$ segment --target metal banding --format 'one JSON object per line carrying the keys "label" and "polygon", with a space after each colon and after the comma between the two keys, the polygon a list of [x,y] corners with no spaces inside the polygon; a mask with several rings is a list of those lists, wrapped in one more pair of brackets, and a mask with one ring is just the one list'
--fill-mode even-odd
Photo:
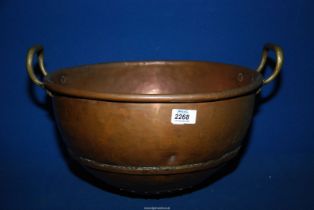
{"label": "metal banding", "polygon": [[236,156],[239,151],[241,147],[236,148],[236,149],[224,154],[224,155],[217,159],[210,160],[206,162],[202,162],[198,163],[181,165],[175,166],[129,166],[115,165],[103,163],[83,157],[77,156],[71,152],[72,156],[77,160],[83,165],[88,167],[102,171],[106,171],[115,173],[132,174],[145,174],[149,175],[149,174],[153,175],[160,174],[170,174],[187,173],[195,171],[204,170],[204,169],[213,168],[231,159]]}
{"label": "metal banding", "polygon": [[[64,85],[56,83],[53,79],[54,73],[51,73],[45,77],[44,81],[44,85],[46,89],[53,93],[54,95],[58,95],[76,98],[95,100],[115,101],[120,102],[145,102],[170,103],[174,102],[178,103],[187,102],[205,102],[221,100],[237,97],[250,94],[257,91],[261,87],[263,83],[263,78],[260,73],[256,73],[253,81],[247,85],[226,90],[206,93],[198,93],[176,94],[143,94],[129,93],[125,94],[121,93],[113,93],[99,92],[87,90],[83,89],[83,90],[75,88],[69,86],[65,87]],[[183,64],[192,63],[192,61],[167,61],[167,63],[179,63]],[[140,62],[128,62],[128,65],[140,65]],[[106,66],[113,65],[121,65],[121,63],[107,63]],[[72,70],[70,68],[66,70],[60,70],[57,72],[68,72]],[[211,63],[209,62],[204,62],[198,61],[198,63]],[[161,64],[165,61],[159,61]],[[150,62],[153,63],[159,63],[157,62]],[[248,68],[247,71],[251,71]]]}

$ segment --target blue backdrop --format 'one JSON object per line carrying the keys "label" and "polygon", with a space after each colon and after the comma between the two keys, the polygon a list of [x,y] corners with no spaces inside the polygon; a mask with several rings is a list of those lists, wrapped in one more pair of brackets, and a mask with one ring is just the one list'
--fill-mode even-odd
{"label": "blue backdrop", "polygon": [[[314,47],[314,24],[313,1],[271,0],[256,1],[248,0],[231,1],[223,0],[172,0],[86,1],[68,0],[41,1],[4,0],[0,2],[0,56],[1,60],[0,147],[0,209],[143,209],[150,206],[178,209],[314,209],[314,131],[312,123],[314,115],[313,85]],[[86,175],[72,168],[71,161],[67,160],[52,119],[45,103],[45,92],[29,83],[24,64],[26,50],[36,43],[44,44],[46,67],[51,72],[64,67],[101,62],[133,60],[204,60],[238,64],[255,69],[259,64],[262,47],[265,42],[274,42],[282,46],[285,52],[285,63],[279,80],[263,89],[264,103],[259,105],[248,138],[248,146],[240,162],[235,169],[208,186],[187,194],[169,198],[157,199],[144,199],[122,195],[102,189]]]}

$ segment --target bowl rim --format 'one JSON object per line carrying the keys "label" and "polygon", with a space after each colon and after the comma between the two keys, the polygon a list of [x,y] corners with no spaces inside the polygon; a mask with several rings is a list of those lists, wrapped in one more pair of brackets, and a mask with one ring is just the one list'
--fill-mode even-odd
{"label": "bowl rim", "polygon": [[[180,60],[181,61],[171,60],[163,61],[137,61],[117,62],[99,63],[95,64],[83,65],[61,69],[48,74],[44,79],[44,87],[53,95],[63,96],[84,99],[118,102],[150,102],[169,103],[176,102],[180,103],[189,102],[206,102],[215,101],[238,97],[254,93],[255,94],[263,84],[263,76],[258,72],[242,66],[217,62]],[[100,65],[117,65],[121,66],[130,65],[144,65],[157,64],[161,64],[161,65],[166,63],[177,64],[204,63],[209,64],[217,64],[232,67],[240,68],[244,71],[250,72],[254,74],[254,79],[249,84],[239,87],[216,92],[204,93],[171,94],[145,94],[131,93],[127,94],[123,93],[118,93],[98,92],[73,88],[55,83],[51,78],[55,75],[64,72],[76,69]]]}

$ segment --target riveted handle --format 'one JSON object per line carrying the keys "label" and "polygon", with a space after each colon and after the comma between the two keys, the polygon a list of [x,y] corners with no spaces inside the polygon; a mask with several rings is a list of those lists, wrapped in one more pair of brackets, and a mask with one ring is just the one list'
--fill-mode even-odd
{"label": "riveted handle", "polygon": [[37,55],[38,59],[39,69],[41,73],[42,73],[44,77],[48,75],[48,74],[44,66],[43,53],[44,51],[42,46],[40,45],[36,45],[34,46],[28,50],[26,60],[26,66],[28,74],[31,80],[37,85],[45,89],[44,84],[41,80],[39,80],[35,74],[34,70],[33,65],[34,56]]}
{"label": "riveted handle", "polygon": [[263,80],[263,84],[266,84],[270,82],[276,78],[279,74],[283,64],[284,58],[283,52],[282,48],[277,45],[269,43],[267,45],[266,43],[263,49],[262,56],[262,58],[260,64],[257,69],[258,72],[262,72],[265,66],[268,56],[269,51],[271,50],[275,52],[276,58],[276,63],[275,68],[272,74],[267,78]]}

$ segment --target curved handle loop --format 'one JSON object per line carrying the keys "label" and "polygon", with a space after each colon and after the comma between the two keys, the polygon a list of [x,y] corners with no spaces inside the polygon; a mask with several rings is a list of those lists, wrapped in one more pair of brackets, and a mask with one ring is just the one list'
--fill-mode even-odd
{"label": "curved handle loop", "polygon": [[284,57],[282,48],[277,45],[269,43],[267,44],[265,44],[262,54],[262,59],[257,69],[257,72],[262,72],[265,66],[267,60],[268,54],[269,51],[272,50],[275,52],[276,56],[276,65],[273,74],[266,79],[263,80],[263,84],[266,84],[270,82],[276,78],[280,72],[281,69],[283,64]]}
{"label": "curved handle loop", "polygon": [[34,46],[28,50],[26,60],[26,66],[28,74],[31,80],[37,85],[43,88],[44,88],[44,83],[37,78],[34,72],[33,63],[34,56],[35,54],[39,57],[38,58],[39,69],[43,76],[47,76],[48,74],[44,66],[43,53],[44,51],[42,46],[41,45],[37,45],[35,46]]}

